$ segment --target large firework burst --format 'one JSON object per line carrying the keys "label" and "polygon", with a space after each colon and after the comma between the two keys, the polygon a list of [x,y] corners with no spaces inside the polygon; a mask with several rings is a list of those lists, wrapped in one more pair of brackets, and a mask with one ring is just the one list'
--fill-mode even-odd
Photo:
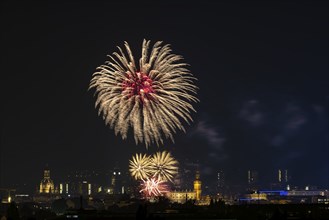
{"label": "large firework burst", "polygon": [[129,170],[131,174],[136,180],[140,179],[142,180],[146,179],[150,176],[151,170],[150,164],[151,164],[150,156],[147,156],[145,153],[144,155],[140,154],[136,154],[136,155],[132,157],[132,160],[130,160]]}
{"label": "large firework burst", "polygon": [[192,121],[189,111],[195,111],[191,103],[199,101],[195,96],[197,88],[194,84],[195,79],[186,67],[187,63],[180,63],[182,57],[172,53],[169,45],[162,46],[160,41],[156,42],[149,52],[150,41],[144,40],[142,46],[142,54],[138,64],[136,65],[132,52],[127,42],[125,42],[126,53],[118,46],[119,53],[114,52],[109,61],[97,68],[98,71],[94,73],[90,84],[90,88],[96,88],[97,100],[95,106],[99,106],[98,114],[102,114],[106,124],[113,128],[116,135],[121,134],[122,138],[126,140],[129,127],[132,127],[136,144],[144,142],[147,148],[151,144],[155,143],[158,145],[163,142],[163,137],[170,138],[173,142],[173,134],[177,129],[185,131],[180,119],[182,119],[188,123]]}
{"label": "large firework burst", "polygon": [[141,187],[140,193],[142,193],[147,197],[156,196],[160,196],[164,195],[164,193],[168,192],[167,187],[164,181],[154,178],[149,179],[143,180],[143,184],[142,182]]}
{"label": "large firework burst", "polygon": [[160,180],[168,181],[172,182],[174,177],[178,172],[178,166],[177,168],[178,163],[171,155],[169,152],[165,151],[161,152],[158,152],[154,154],[151,158],[151,172],[153,177]]}

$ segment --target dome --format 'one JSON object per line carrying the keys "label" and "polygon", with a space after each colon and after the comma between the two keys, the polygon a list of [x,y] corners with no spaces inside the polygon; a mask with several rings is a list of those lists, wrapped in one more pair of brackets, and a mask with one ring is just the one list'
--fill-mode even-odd
{"label": "dome", "polygon": [[42,179],[41,182],[41,184],[46,185],[50,185],[48,184],[53,185],[54,185],[53,180],[49,179]]}
{"label": "dome", "polygon": [[42,193],[54,193],[54,184],[53,180],[50,179],[50,170],[46,169],[45,171],[44,169],[44,177],[41,181],[40,184],[40,188],[39,192]]}

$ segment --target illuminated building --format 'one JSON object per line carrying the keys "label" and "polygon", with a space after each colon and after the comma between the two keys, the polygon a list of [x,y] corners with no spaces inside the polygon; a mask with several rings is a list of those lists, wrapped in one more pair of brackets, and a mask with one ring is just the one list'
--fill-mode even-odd
{"label": "illuminated building", "polygon": [[196,195],[196,201],[199,201],[201,198],[201,193],[202,191],[201,186],[200,175],[199,171],[196,171],[196,178],[193,185],[194,185],[194,191]]}
{"label": "illuminated building", "polygon": [[[64,195],[73,196],[77,196],[81,195],[86,196],[90,196],[96,192],[99,187],[96,185],[91,183],[86,180],[81,180],[83,181],[74,181],[67,183],[60,183],[59,188],[59,194]],[[97,186],[97,190],[96,188]]]}
{"label": "illuminated building", "polygon": [[[98,193],[102,191],[103,187],[98,183],[103,181],[103,179],[99,173],[99,172],[92,170],[75,170],[77,171],[70,172],[67,177],[66,181],[63,182],[59,184],[59,194],[71,197],[77,196],[81,196],[81,195],[85,197],[93,196]],[[103,183],[105,186],[105,181]]]}
{"label": "illuminated building", "polygon": [[283,190],[281,189],[291,190],[290,181],[290,176],[288,174],[288,170],[286,169],[279,169],[275,171],[275,175],[274,182],[271,183],[271,189],[274,190]]}
{"label": "illuminated building", "polygon": [[287,169],[285,170],[279,169],[278,172],[278,182],[281,183],[288,183],[289,181],[288,171]]}
{"label": "illuminated building", "polygon": [[55,188],[53,180],[50,177],[50,171],[47,167],[44,171],[44,176],[40,183],[39,189],[37,186],[37,195],[36,193],[33,197],[33,201],[39,204],[37,206],[47,209],[51,208],[51,205],[53,201],[60,198],[58,193],[58,189],[56,188]]}
{"label": "illuminated building", "polygon": [[169,192],[166,195],[169,199],[171,202],[184,203],[188,201],[189,200],[195,200],[196,198],[196,194],[195,192],[190,190],[182,191],[175,191],[177,190]]}
{"label": "illuminated building", "polygon": [[111,177],[111,184],[109,190],[108,188],[108,193],[113,194],[123,194],[125,193],[125,189],[123,185],[123,182],[122,177],[123,173],[118,168],[114,168],[114,170]]}
{"label": "illuminated building", "polygon": [[248,198],[252,200],[267,200],[267,194],[265,193],[256,193],[258,192],[254,193],[248,194],[246,195],[247,197]]}
{"label": "illuminated building", "polygon": [[246,194],[244,198],[239,198],[238,202],[249,203],[257,203],[261,202],[263,204],[286,204],[291,203],[289,204],[308,203],[318,203],[329,204],[328,200],[329,196],[329,190],[315,190],[311,191],[307,190],[293,190],[289,191],[283,190],[260,190],[251,194]]}
{"label": "illuminated building", "polygon": [[47,194],[51,193],[55,193],[54,183],[52,179],[50,177],[50,171],[47,167],[44,171],[44,177],[41,181],[40,184],[39,193],[47,193]]}
{"label": "illuminated building", "polygon": [[[200,180],[200,175],[199,171],[196,171],[196,176],[194,181],[193,184],[194,187],[193,190],[172,191],[167,193],[166,195],[169,199],[171,202],[184,203],[189,200],[193,200],[197,202],[198,203],[202,203],[200,202],[204,200],[203,199],[201,195],[202,191],[201,187],[202,185],[201,181]],[[208,199],[206,202],[210,203],[210,199],[208,202]]]}
{"label": "illuminated building", "polygon": [[[7,192],[4,194],[0,193],[0,198],[2,198],[2,200],[0,200],[0,203],[11,203],[12,201],[12,197],[11,192],[16,192],[16,189],[2,188],[0,188],[0,192]],[[16,195],[15,196],[16,198]]]}

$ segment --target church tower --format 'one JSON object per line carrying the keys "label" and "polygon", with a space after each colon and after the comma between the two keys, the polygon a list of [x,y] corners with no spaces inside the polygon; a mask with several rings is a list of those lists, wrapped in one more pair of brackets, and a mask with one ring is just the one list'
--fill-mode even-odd
{"label": "church tower", "polygon": [[201,198],[201,192],[202,192],[201,188],[201,184],[202,184],[200,180],[200,173],[197,169],[196,174],[196,178],[194,182],[194,191],[196,195],[195,199],[197,200],[195,201],[199,201]]}
{"label": "church tower", "polygon": [[39,193],[53,193],[55,192],[54,185],[53,181],[50,178],[50,171],[47,166],[46,169],[44,171],[44,176],[40,183],[40,186]]}

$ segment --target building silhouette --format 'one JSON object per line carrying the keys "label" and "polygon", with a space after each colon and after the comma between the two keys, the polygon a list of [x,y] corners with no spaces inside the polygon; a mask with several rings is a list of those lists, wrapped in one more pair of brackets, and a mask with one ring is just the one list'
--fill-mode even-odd
{"label": "building silhouette", "polygon": [[217,191],[223,193],[225,186],[225,174],[223,170],[219,170],[217,174],[217,186],[216,184]]}
{"label": "building silhouette", "polygon": [[258,171],[254,170],[248,170],[248,184],[257,184],[259,181],[259,176]]}
{"label": "building silhouette", "polygon": [[114,168],[111,178],[111,184],[109,189],[110,189],[109,193],[112,194],[124,194],[125,192],[123,184],[123,175],[122,171],[118,168]]}

